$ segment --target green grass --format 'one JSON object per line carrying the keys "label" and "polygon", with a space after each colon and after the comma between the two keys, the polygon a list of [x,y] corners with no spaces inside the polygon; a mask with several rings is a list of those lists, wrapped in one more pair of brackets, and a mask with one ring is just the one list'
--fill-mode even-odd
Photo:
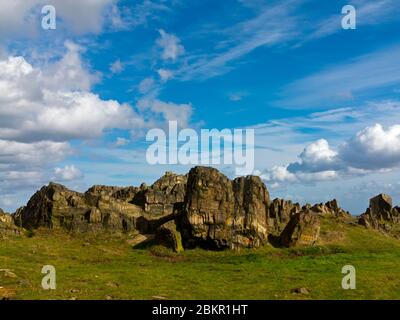
{"label": "green grass", "polygon": [[[11,269],[18,278],[5,277],[0,271],[0,293],[5,290],[13,292],[13,299],[105,299],[108,295],[114,299],[153,299],[157,296],[173,299],[400,299],[400,241],[373,231],[349,224],[335,222],[327,218],[322,226],[320,243],[317,247],[286,249],[279,249],[268,246],[258,249],[235,251],[212,252],[199,249],[186,251],[178,254],[159,246],[141,250],[131,249],[124,236],[68,234],[58,231],[36,231],[33,235],[0,240],[0,269]],[[57,289],[48,291],[41,289],[41,270],[44,265],[55,265],[57,274]],[[341,285],[342,278],[341,269],[346,264],[352,264],[357,270],[357,290],[342,290]],[[290,289],[304,287],[310,290],[309,294],[293,294]]]}

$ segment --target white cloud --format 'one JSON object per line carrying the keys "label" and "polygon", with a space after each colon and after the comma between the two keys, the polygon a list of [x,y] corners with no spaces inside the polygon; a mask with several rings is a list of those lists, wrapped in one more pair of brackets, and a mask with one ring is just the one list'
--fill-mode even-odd
{"label": "white cloud", "polygon": [[121,73],[124,69],[124,67],[120,60],[121,59],[117,59],[117,60],[113,62],[110,66],[110,70],[113,74],[117,74]]}
{"label": "white cloud", "polygon": [[371,169],[380,169],[391,168],[400,165],[400,125],[393,125],[386,130],[379,124],[375,124],[374,126],[368,127],[361,131],[354,137],[342,146],[340,150],[341,154],[341,157],[346,163],[355,168],[368,170]]}
{"label": "white cloud", "polygon": [[84,48],[71,41],[65,41],[64,45],[67,50],[60,60],[43,68],[41,80],[44,83],[38,83],[43,87],[56,91],[63,90],[69,90],[73,91],[78,90],[85,91],[89,91],[94,84],[100,80],[98,74],[92,74],[84,63],[81,58],[81,53],[85,52]]}
{"label": "white cloud", "polygon": [[[129,105],[119,103],[112,100],[103,100],[98,96],[88,91],[91,85],[91,74],[82,66],[76,46],[69,42],[67,54],[58,62],[43,70],[35,68],[22,57],[11,57],[0,61],[1,72],[0,77],[0,139],[23,141],[34,141],[47,140],[66,141],[70,139],[89,138],[99,137],[105,130],[114,128],[131,129],[142,126],[143,121],[133,110]],[[53,74],[52,70],[56,70]]]}
{"label": "white cloud", "polygon": [[308,182],[332,180],[342,177],[358,176],[368,174],[379,171],[386,171],[400,167],[400,125],[396,125],[389,127],[386,131],[379,123],[371,127],[368,127],[360,131],[353,137],[347,141],[339,145],[336,151],[331,148],[326,140],[321,139],[305,147],[303,151],[299,156],[300,160],[285,166],[275,166],[271,169],[267,170],[263,173],[263,178],[267,181],[274,184],[298,182]]}
{"label": "white cloud", "polygon": [[158,73],[160,78],[162,82],[166,82],[171,79],[173,78],[173,72],[171,70],[165,69],[158,69],[157,72]]}
{"label": "white cloud", "polygon": [[0,185],[0,192],[1,198],[6,197],[10,200],[9,203],[2,203],[13,210],[21,203],[19,199],[29,197],[34,190],[44,184],[48,183],[50,178],[46,172],[54,165],[65,158],[73,152],[68,142],[60,142],[44,141],[29,143],[24,143],[4,140],[0,140],[0,180],[2,181]]}
{"label": "white cloud", "polygon": [[321,139],[314,142],[307,146],[299,156],[301,160],[300,162],[294,163],[289,166],[288,169],[293,172],[299,171],[314,172],[319,172],[335,168],[338,162],[338,153],[330,148],[328,141]]}
{"label": "white cloud", "polygon": [[148,77],[146,78],[140,82],[139,87],[138,86],[140,94],[145,94],[150,92],[155,86],[155,81],[153,77]]}
{"label": "white cloud", "polygon": [[286,182],[293,182],[297,181],[296,175],[292,173],[287,170],[287,166],[274,166],[274,167],[264,173],[261,174],[261,178],[265,180],[270,181],[275,183]]}
{"label": "white cloud", "polygon": [[117,30],[122,30],[127,28],[128,27],[127,22],[122,16],[122,15],[121,11],[117,5],[113,5],[111,9],[110,16],[111,26]]}
{"label": "white cloud", "polygon": [[161,29],[159,31],[161,37],[157,40],[157,44],[162,50],[162,55],[161,55],[163,60],[169,60],[176,61],[176,60],[180,55],[184,54],[185,50],[183,46],[180,43],[180,39],[176,36],[172,34],[168,34],[168,33]]}
{"label": "white cloud", "polygon": [[17,0],[13,1],[0,1],[0,36],[2,37],[7,36],[11,34],[21,35],[24,33],[27,35],[32,35],[34,30],[34,16],[32,10],[35,5],[38,5],[38,1],[32,0]]}
{"label": "white cloud", "polygon": [[12,171],[21,168],[28,168],[43,167],[61,160],[72,151],[67,142],[61,142],[43,141],[31,143],[26,143],[3,140],[0,139],[0,171]]}
{"label": "white cloud", "polygon": [[155,114],[160,115],[166,121],[177,121],[180,127],[188,127],[192,115],[193,109],[191,104],[178,104],[170,102],[166,102],[156,99],[149,99],[145,98],[138,101],[138,106],[140,110],[144,111],[148,110]]}
{"label": "white cloud", "polygon": [[[171,8],[166,5],[166,0],[142,0],[135,5],[131,10],[127,7],[122,8],[124,12],[123,16],[125,16],[124,22],[126,26],[137,27],[135,26],[143,25],[147,26],[150,21],[158,19],[158,15],[162,13],[167,13],[171,12]],[[177,1],[170,1],[169,5],[172,6],[180,3]]]}
{"label": "white cloud", "polygon": [[64,168],[56,168],[54,169],[55,179],[57,181],[70,181],[80,179],[84,176],[83,175],[81,171],[73,165],[68,166],[67,164]]}
{"label": "white cloud", "polygon": [[6,180],[11,181],[18,181],[23,180],[23,179],[32,181],[33,180],[39,180],[43,177],[42,176],[40,172],[32,171],[9,171],[11,172],[7,172],[5,176]]}

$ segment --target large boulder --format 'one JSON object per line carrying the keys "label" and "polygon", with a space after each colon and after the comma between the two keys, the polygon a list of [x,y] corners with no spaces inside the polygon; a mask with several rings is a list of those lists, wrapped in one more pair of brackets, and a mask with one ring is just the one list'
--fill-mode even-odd
{"label": "large boulder", "polygon": [[394,225],[400,223],[400,216],[398,208],[393,208],[393,203],[392,199],[389,195],[381,194],[371,199],[369,207],[364,214],[359,217],[359,223],[365,227],[383,231],[390,231]]}
{"label": "large boulder", "polygon": [[182,226],[185,246],[189,247],[199,245],[205,247],[218,249],[242,247],[258,247],[267,240],[267,212],[269,205],[269,195],[265,186],[259,177],[250,176],[238,178],[232,181],[215,169],[206,167],[196,167],[189,171],[185,203],[185,222]]}
{"label": "large boulder", "polygon": [[155,237],[155,242],[159,244],[163,245],[173,250],[178,253],[182,251],[183,251],[183,247],[181,233],[177,229],[177,227],[174,221],[169,221],[161,226],[156,230]]}
{"label": "large boulder", "polygon": [[315,244],[319,238],[320,230],[320,221],[318,215],[310,209],[304,208],[303,210],[294,214],[285,228],[282,232],[279,238],[279,244],[284,247],[289,247],[305,245],[309,246]]}

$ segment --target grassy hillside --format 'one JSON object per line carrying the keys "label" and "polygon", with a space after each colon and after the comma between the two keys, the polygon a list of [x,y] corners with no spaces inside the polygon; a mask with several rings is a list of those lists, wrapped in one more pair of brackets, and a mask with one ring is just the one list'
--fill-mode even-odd
{"label": "grassy hillside", "polygon": [[[307,248],[279,249],[268,246],[258,249],[235,251],[214,252],[197,249],[176,254],[163,247],[152,247],[145,249],[132,249],[125,236],[69,234],[58,231],[37,230],[32,237],[10,237],[0,241],[0,269],[9,269],[16,277],[0,270],[0,296],[8,295],[15,299],[207,299],[400,299],[400,241],[351,223],[341,223],[324,217],[321,232],[321,240],[318,246]],[[57,273],[57,290],[46,291],[41,288],[41,270],[44,265],[55,265]],[[357,270],[357,290],[342,290],[341,285],[342,278],[341,269],[346,264],[352,264]],[[298,286],[309,289],[309,294],[295,294],[290,291]]]}

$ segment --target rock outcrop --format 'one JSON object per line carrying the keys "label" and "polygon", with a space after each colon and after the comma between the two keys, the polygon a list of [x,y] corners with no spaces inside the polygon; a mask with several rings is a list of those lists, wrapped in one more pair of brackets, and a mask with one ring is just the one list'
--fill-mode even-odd
{"label": "rock outcrop", "polygon": [[52,183],[37,192],[29,201],[27,205],[17,210],[15,217],[17,224],[27,229],[33,229],[41,227],[52,228],[64,228],[68,230],[81,231],[95,231],[101,229],[110,229],[115,230],[128,231],[135,226],[135,219],[139,218],[142,214],[142,209],[137,206],[121,200],[112,195],[121,189],[114,189],[110,187],[93,187],[84,194],[72,191],[61,185]]}
{"label": "rock outcrop", "polygon": [[351,216],[350,213],[340,208],[336,199],[332,200],[327,202],[328,203],[322,204],[322,203],[314,205],[315,206],[310,207],[310,210],[322,216],[328,216],[340,218],[347,218]]}
{"label": "rock outcrop", "polygon": [[318,214],[309,209],[305,208],[303,210],[294,214],[285,228],[282,232],[279,238],[279,242],[281,246],[287,247],[291,247],[301,245],[314,245],[319,238],[320,230],[320,220]]}
{"label": "rock outcrop", "polygon": [[20,228],[16,227],[14,223],[13,218],[10,214],[6,213],[1,209],[0,210],[0,238],[4,237],[8,235],[19,235],[21,232]]}
{"label": "rock outcrop", "polygon": [[[144,234],[166,234],[165,230],[172,230],[171,226],[165,224],[175,219],[177,215],[181,214],[184,205],[187,177],[168,173],[149,187],[143,184],[139,187],[127,187],[93,186],[84,193],[75,192],[59,184],[51,183],[34,194],[25,207],[18,209],[14,215],[15,224],[26,229],[47,228],[62,228],[70,231],[83,232],[97,232],[101,231],[124,232],[138,231]],[[174,248],[178,250],[178,243]],[[175,230],[176,235],[179,230]]]}
{"label": "rock outcrop", "polygon": [[360,224],[366,227],[387,232],[390,232],[394,226],[400,224],[400,211],[398,208],[399,207],[393,208],[393,204],[392,199],[389,195],[381,194],[371,199],[369,207],[364,214],[359,217],[359,224]]}
{"label": "rock outcrop", "polygon": [[166,174],[154,183],[151,187],[144,190],[143,195],[143,207],[144,211],[150,213],[154,216],[164,216],[178,213],[183,207],[186,189],[187,177],[182,175],[178,175],[170,172],[167,172]]}
{"label": "rock outcrop", "polygon": [[184,221],[182,226],[185,246],[190,247],[198,245],[217,249],[243,247],[258,247],[267,240],[267,214],[269,206],[269,194],[264,184],[259,177],[251,176],[238,178],[232,181],[215,169],[206,167],[196,167],[189,172],[185,203],[185,211]]}
{"label": "rock outcrop", "polygon": [[301,210],[300,204],[296,203],[292,203],[292,201],[288,201],[283,199],[274,199],[270,204],[268,214],[268,221],[269,233],[274,236],[280,235],[283,230],[293,215]]}
{"label": "rock outcrop", "polygon": [[[178,252],[185,248],[192,248],[198,246],[209,249],[255,248],[269,242],[274,245],[288,247],[303,245],[313,245],[318,241],[321,221],[327,218],[350,220],[351,215],[339,207],[336,200],[312,206],[308,204],[302,207],[297,203],[280,199],[271,201],[267,188],[260,178],[255,176],[240,177],[232,180],[213,168],[207,167],[195,167],[186,175],[179,175],[168,172],[151,186],[143,184],[139,187],[124,187],[94,186],[83,193],[73,191],[59,184],[51,183],[35,193],[25,207],[19,208],[13,216],[3,213],[0,209],[0,234],[21,233],[20,229],[13,224],[28,229],[43,228],[61,228],[76,232],[123,232],[136,237],[132,241],[136,246],[151,242],[162,244]],[[391,198],[385,194],[371,199],[368,211],[359,217],[359,223],[367,227],[387,231],[393,230],[393,226],[400,230],[400,207],[393,208]]]}

